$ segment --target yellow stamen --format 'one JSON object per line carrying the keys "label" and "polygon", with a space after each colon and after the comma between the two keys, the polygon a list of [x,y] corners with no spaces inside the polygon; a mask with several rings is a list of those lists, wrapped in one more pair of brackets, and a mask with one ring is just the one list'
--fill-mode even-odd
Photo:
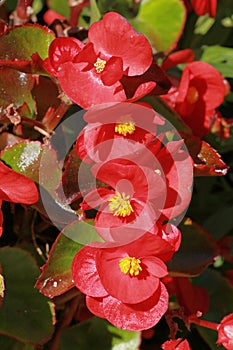
{"label": "yellow stamen", "polygon": [[188,88],[187,95],[186,97],[188,102],[191,104],[196,103],[199,98],[199,93],[197,89],[193,86],[192,86]]}
{"label": "yellow stamen", "polygon": [[116,132],[123,135],[124,136],[126,136],[128,134],[133,134],[135,130],[135,124],[132,122],[126,122],[124,123],[117,123],[115,127],[115,132]]}
{"label": "yellow stamen", "polygon": [[120,216],[124,217],[128,216],[134,211],[130,203],[130,196],[125,194],[124,191],[122,194],[116,191],[116,194],[112,196],[112,197],[108,199],[109,203],[109,208],[112,213],[113,211],[113,215],[116,216]]}
{"label": "yellow stamen", "polygon": [[94,64],[95,69],[96,67],[96,72],[99,73],[100,73],[104,70],[106,63],[106,61],[99,58],[97,58],[97,60]]}
{"label": "yellow stamen", "polygon": [[136,257],[130,258],[132,257],[124,257],[126,258],[122,258],[119,262],[119,266],[122,273],[123,272],[125,274],[129,274],[132,276],[138,276],[140,272],[141,270],[142,272],[142,268],[140,265],[141,261],[140,260],[135,258]]}

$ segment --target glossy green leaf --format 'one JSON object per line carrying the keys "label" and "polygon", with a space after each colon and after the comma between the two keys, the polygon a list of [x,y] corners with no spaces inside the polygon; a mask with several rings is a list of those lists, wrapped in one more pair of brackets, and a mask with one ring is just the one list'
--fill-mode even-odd
{"label": "glossy green leaf", "polygon": [[199,60],[201,60],[210,64],[214,66],[224,77],[233,78],[233,48],[223,47],[222,47],[218,45],[213,45],[215,46],[207,46],[203,48],[203,53]]}
{"label": "glossy green leaf", "polygon": [[186,18],[186,11],[183,2],[179,0],[169,0],[169,5],[167,0],[143,0],[141,3],[138,14],[132,21],[133,26],[139,31],[148,36],[152,44],[157,51],[168,52],[174,48],[182,33]]}
{"label": "glossy green leaf", "polygon": [[61,174],[56,157],[55,152],[49,146],[43,145],[38,141],[22,141],[7,148],[2,151],[1,155],[1,159],[9,166],[14,170],[30,178],[44,187],[50,192],[55,191],[60,181]]}
{"label": "glossy green leaf", "polygon": [[[209,309],[203,317],[203,319],[210,321],[219,323],[223,317],[232,312],[233,312],[233,288],[230,284],[221,274],[216,271],[208,269],[199,276],[193,280],[194,283],[199,285],[205,288],[209,292],[210,298],[210,304]],[[215,344],[217,337],[217,332],[211,331],[207,329],[202,327],[198,327],[199,332],[205,340],[211,349],[215,350],[220,349],[224,349],[224,347],[220,347]]]}
{"label": "glossy green leaf", "polygon": [[177,253],[176,252],[172,259],[168,264],[169,271],[172,275],[179,276],[194,276],[198,275],[207,268],[207,266],[213,263],[215,258],[218,254],[216,245],[213,239],[210,234],[199,225],[195,223],[188,219],[186,219],[179,227],[181,231],[182,235],[182,240],[181,245]]}
{"label": "glossy green leaf", "polygon": [[73,327],[71,327],[63,331],[61,335],[60,348],[62,350],[78,350],[76,349],[83,350],[97,349],[106,350],[137,350],[141,344],[140,332],[132,332],[118,329],[113,326],[106,320],[94,317]]}
{"label": "glossy green leaf", "polygon": [[40,294],[34,287],[35,281],[39,273],[39,269],[36,265],[35,261],[29,253],[18,248],[5,247],[0,249],[0,260],[5,278],[6,291],[0,312],[0,333],[11,336],[19,340],[39,344],[37,343],[43,344],[52,336],[53,330],[53,307],[50,303],[47,298]]}

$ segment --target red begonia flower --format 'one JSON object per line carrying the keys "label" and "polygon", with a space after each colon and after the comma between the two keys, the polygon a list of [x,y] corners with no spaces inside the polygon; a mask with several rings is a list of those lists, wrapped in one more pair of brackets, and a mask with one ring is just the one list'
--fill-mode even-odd
{"label": "red begonia flower", "polygon": [[215,112],[215,108],[219,107],[223,101],[225,96],[225,88],[223,79],[220,73],[212,66],[204,62],[196,61],[186,65],[183,71],[179,86],[178,88],[173,87],[168,94],[163,96],[170,106],[176,110],[184,121],[192,130],[195,135],[202,137],[206,135],[210,131],[212,124],[212,120]]}
{"label": "red begonia flower", "polygon": [[[127,103],[120,103],[112,105],[108,104],[94,107],[85,113],[84,119],[88,124],[81,132],[77,138],[76,147],[77,154],[83,161],[88,163],[104,161],[110,158],[114,147],[116,148],[116,156],[123,155],[118,153],[123,150],[125,155],[130,154],[137,147],[136,143],[147,144],[155,137],[157,126],[165,123],[164,119],[151,108],[146,108],[146,105]],[[127,149],[128,142],[124,142],[121,149],[118,139],[127,139],[131,147],[128,151]]]}
{"label": "red begonia flower", "polygon": [[210,17],[215,17],[216,15],[217,4],[217,0],[191,0],[191,4],[193,8],[193,9],[198,16],[203,16],[201,15],[209,14]]}
{"label": "red begonia flower", "polygon": [[126,96],[122,84],[119,82],[123,75],[132,76],[143,74],[150,66],[152,62],[152,50],[149,42],[143,34],[138,34],[125,19],[117,13],[110,12],[104,15],[103,19],[91,25],[88,32],[88,37],[89,41],[82,49],[75,58],[68,61],[60,66],[60,70],[57,73],[57,77],[62,88],[68,97],[83,108],[88,108],[93,105],[108,102],[117,102],[126,100]]}
{"label": "red begonia flower", "polygon": [[182,338],[178,338],[178,339],[166,341],[166,342],[162,344],[162,349],[165,350],[191,350],[191,349],[187,340],[185,339],[184,341]]}
{"label": "red begonia flower", "polygon": [[[165,182],[162,176],[150,168],[141,166],[127,159],[113,159],[106,162],[94,165],[92,171],[95,177],[99,180],[110,186],[95,189],[91,191],[84,197],[84,201],[81,205],[83,210],[99,207],[95,219],[95,227],[98,233],[106,240],[116,240],[112,238],[117,235],[119,240],[126,243],[133,238],[135,239],[153,227],[156,218],[160,216],[160,207],[163,207],[163,203],[166,199],[166,191]],[[133,228],[134,230],[128,231]]]}
{"label": "red begonia flower", "polygon": [[[0,162],[0,179],[1,177],[0,186],[0,205],[1,207],[2,200],[17,203],[28,204],[32,204],[38,202],[38,191],[36,186],[34,182],[30,179],[21,174],[18,173],[3,164],[5,163]],[[0,210],[0,237],[2,233],[2,225],[3,218]]]}
{"label": "red begonia flower", "polygon": [[218,337],[217,344],[222,345],[228,350],[233,350],[233,313],[230,314],[224,317],[218,327]]}
{"label": "red begonia flower", "polygon": [[109,247],[109,244],[102,244],[101,248],[86,245],[76,255],[73,261],[72,268],[72,273],[75,285],[87,296],[87,307],[96,315],[106,318],[117,327],[132,330],[139,330],[149,328],[156,324],[166,311],[168,304],[167,293],[165,287],[161,284],[160,279],[167,274],[167,269],[160,257],[167,253],[171,248],[168,243],[159,237],[151,234],[146,234],[137,240],[129,244],[121,246]]}

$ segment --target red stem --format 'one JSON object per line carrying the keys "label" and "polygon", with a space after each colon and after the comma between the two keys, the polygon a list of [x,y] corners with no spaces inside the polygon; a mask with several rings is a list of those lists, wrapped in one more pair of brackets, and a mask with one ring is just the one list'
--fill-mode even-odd
{"label": "red stem", "polygon": [[214,322],[207,321],[202,319],[194,318],[195,319],[191,319],[193,318],[189,319],[190,322],[201,326],[207,328],[217,331],[219,324]]}

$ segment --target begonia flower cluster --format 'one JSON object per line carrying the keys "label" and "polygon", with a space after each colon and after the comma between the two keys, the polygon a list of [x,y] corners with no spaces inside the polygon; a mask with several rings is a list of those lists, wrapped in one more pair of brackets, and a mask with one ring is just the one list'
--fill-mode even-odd
{"label": "begonia flower cluster", "polygon": [[165,120],[146,104],[124,102],[100,105],[88,110],[83,117],[87,124],[76,140],[76,152],[83,162],[91,165],[92,174],[101,185],[83,194],[83,200],[81,207],[84,216],[90,209],[95,209],[94,226],[104,243],[91,243],[82,248],[74,258],[72,269],[74,283],[86,296],[87,306],[93,314],[107,319],[118,328],[133,330],[141,330],[150,328],[156,324],[168,309],[168,291],[160,279],[167,275],[168,271],[165,263],[171,259],[173,255],[179,248],[181,240],[181,234],[178,228],[168,221],[177,217],[185,211],[191,198],[192,176],[192,161],[185,149],[183,139],[178,139],[175,131],[174,140],[168,142],[165,129]]}

